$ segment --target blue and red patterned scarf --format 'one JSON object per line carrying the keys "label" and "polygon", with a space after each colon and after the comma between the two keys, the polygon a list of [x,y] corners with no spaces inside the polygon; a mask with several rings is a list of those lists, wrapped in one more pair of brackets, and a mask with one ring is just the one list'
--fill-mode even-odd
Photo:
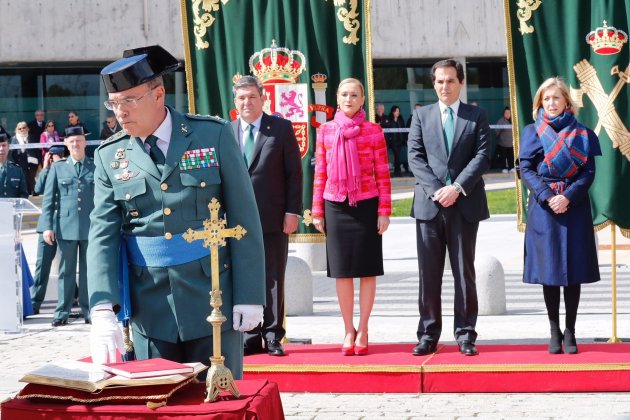
{"label": "blue and red patterned scarf", "polygon": [[544,161],[548,166],[551,175],[559,178],[570,179],[577,173],[578,169],[586,163],[589,155],[589,144],[588,133],[585,127],[577,121],[575,117],[571,111],[566,111],[561,115],[551,118],[541,107],[538,112],[538,117],[535,122],[536,131],[541,141],[545,155]]}

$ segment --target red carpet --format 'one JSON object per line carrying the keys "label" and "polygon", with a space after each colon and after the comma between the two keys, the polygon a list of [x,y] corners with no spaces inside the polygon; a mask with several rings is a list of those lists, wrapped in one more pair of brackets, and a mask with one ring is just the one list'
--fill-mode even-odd
{"label": "red carpet", "polygon": [[447,392],[579,392],[630,391],[630,344],[579,344],[580,353],[573,355],[549,355],[546,345],[478,345],[480,355],[472,357],[461,356],[456,345],[445,346],[440,344],[437,354],[419,357],[410,355],[414,344],[380,344],[370,345],[370,353],[365,356],[342,357],[339,345],[288,345],[284,346],[289,355],[281,358],[264,355],[245,356],[244,379],[266,379],[278,383],[281,392],[388,393]]}

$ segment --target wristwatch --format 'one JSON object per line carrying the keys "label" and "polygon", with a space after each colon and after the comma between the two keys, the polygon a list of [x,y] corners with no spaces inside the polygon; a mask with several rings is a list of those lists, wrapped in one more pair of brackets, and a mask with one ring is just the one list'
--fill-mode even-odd
{"label": "wristwatch", "polygon": [[455,188],[455,192],[457,192],[459,194],[463,193],[462,192],[462,188],[460,184],[458,183],[454,183],[452,184]]}

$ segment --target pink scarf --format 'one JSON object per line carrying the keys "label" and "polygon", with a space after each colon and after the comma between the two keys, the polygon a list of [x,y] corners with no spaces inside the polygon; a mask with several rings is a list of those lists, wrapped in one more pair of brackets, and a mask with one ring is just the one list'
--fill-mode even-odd
{"label": "pink scarf", "polygon": [[356,139],[360,131],[360,126],[365,120],[365,113],[362,108],[351,118],[347,117],[343,111],[337,110],[333,121],[337,127],[333,141],[331,159],[329,163],[329,181],[333,194],[337,197],[341,198],[347,195],[350,206],[357,206],[356,194],[360,191],[360,178],[361,174]]}

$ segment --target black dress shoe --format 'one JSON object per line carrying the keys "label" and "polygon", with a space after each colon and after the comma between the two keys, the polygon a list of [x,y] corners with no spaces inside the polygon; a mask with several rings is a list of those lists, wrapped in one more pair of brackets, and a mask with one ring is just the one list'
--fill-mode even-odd
{"label": "black dress shoe", "polygon": [[459,349],[461,354],[468,356],[473,356],[478,354],[478,351],[474,343],[473,343],[469,341],[462,341],[459,345]]}
{"label": "black dress shoe", "polygon": [[437,348],[437,343],[432,341],[424,340],[420,342],[413,348],[412,353],[415,356],[427,355],[435,352]]}
{"label": "black dress shoe", "polygon": [[286,354],[283,348],[281,343],[277,340],[273,340],[267,343],[267,353],[272,356],[285,356]]}
{"label": "black dress shoe", "polygon": [[67,324],[67,320],[65,319],[54,319],[51,324],[53,328],[54,327],[57,327],[62,326]]}

